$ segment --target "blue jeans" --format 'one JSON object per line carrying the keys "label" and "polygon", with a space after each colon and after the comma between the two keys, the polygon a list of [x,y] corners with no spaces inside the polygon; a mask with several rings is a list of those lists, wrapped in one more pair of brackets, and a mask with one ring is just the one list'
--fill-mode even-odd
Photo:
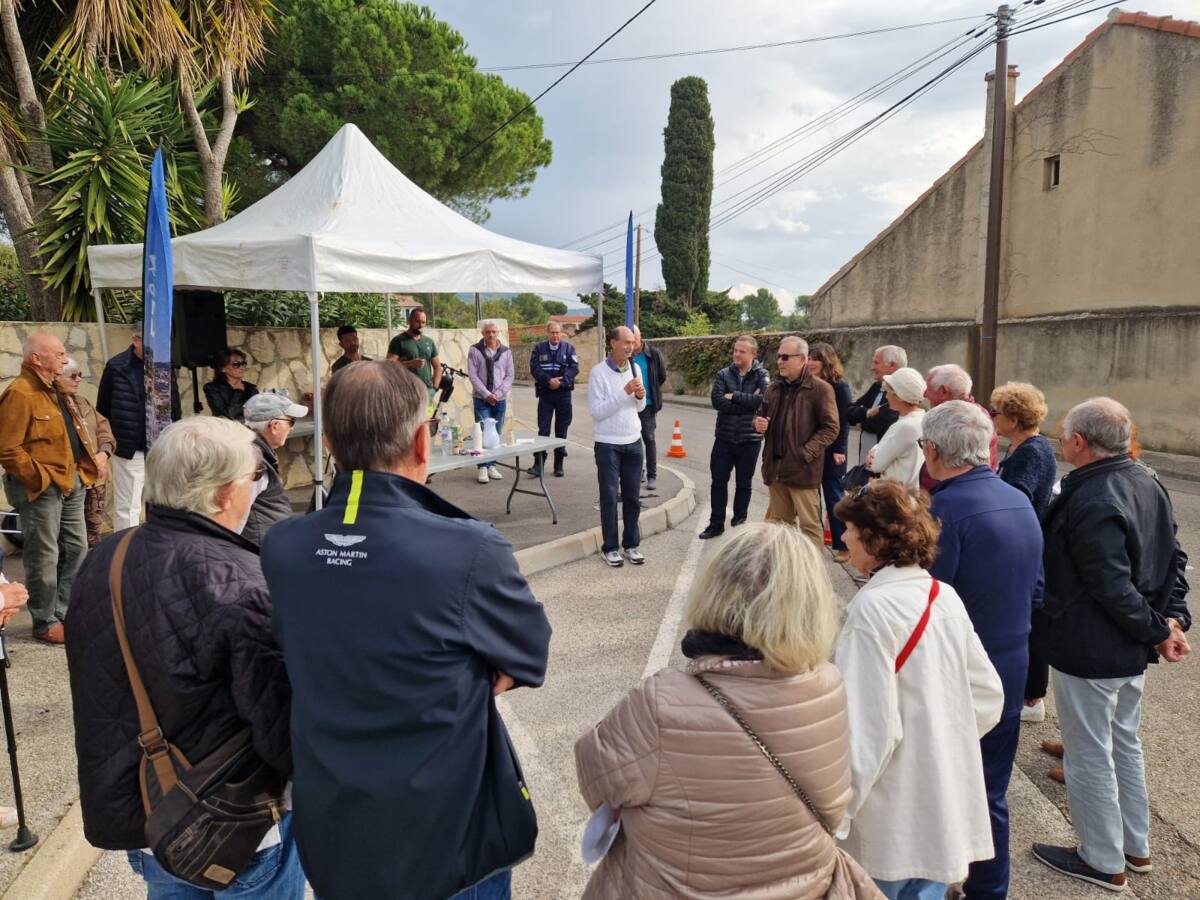
{"label": "blue jeans", "polygon": [[935,882],[923,879],[911,879],[896,881],[886,881],[875,879],[876,885],[888,900],[943,900],[948,887],[946,883]]}
{"label": "blue jeans", "polygon": [[502,432],[507,400],[499,400],[494,407],[479,397],[473,397],[473,411],[476,422],[480,422],[484,419],[495,419],[497,434]]}
{"label": "blue jeans", "polygon": [[453,896],[448,900],[511,900],[511,870],[505,870]]}
{"label": "blue jeans", "polygon": [[710,457],[711,499],[710,528],[723,531],[728,500],[728,481],[731,473],[735,473],[735,489],[732,516],[735,520],[747,518],[751,498],[754,473],[762,450],[762,441],[750,441],[739,443],[718,439],[713,444]]}
{"label": "blue jeans", "polygon": [[292,832],[292,813],[285,813],[280,822],[281,844],[259,851],[227,889],[213,892],[187,883],[166,872],[151,855],[140,850],[128,851],[128,858],[132,869],[143,878],[147,886],[147,900],[236,900],[303,900],[306,884]]}
{"label": "blue jeans", "polygon": [[643,457],[641,440],[623,445],[595,442],[594,448],[599,484],[601,520],[603,539],[602,552],[606,553],[618,550],[617,496],[619,484],[621,492],[624,530],[620,545],[627,549],[639,547],[640,541],[639,519],[640,515],[639,496]]}
{"label": "blue jeans", "polygon": [[1111,874],[1125,870],[1124,854],[1148,858],[1150,817],[1142,751],[1139,734],[1144,676],[1103,679],[1082,679],[1055,670],[1052,681],[1064,748],[1064,769],[1072,821],[1079,836],[1079,853],[1086,863],[1101,872]]}
{"label": "blue jeans", "polygon": [[832,475],[823,478],[821,486],[830,528],[831,540],[831,549],[835,551],[843,551],[847,549],[844,539],[844,535],[846,528],[845,524],[835,517],[833,510],[844,494],[844,489],[842,485],[842,475]]}

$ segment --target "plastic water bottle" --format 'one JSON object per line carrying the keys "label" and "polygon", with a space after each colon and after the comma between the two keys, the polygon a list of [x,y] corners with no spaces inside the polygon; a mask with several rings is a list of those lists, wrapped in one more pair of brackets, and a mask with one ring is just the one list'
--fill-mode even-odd
{"label": "plastic water bottle", "polygon": [[441,452],[442,456],[448,456],[452,454],[453,437],[450,417],[448,413],[443,411],[440,418],[440,430]]}

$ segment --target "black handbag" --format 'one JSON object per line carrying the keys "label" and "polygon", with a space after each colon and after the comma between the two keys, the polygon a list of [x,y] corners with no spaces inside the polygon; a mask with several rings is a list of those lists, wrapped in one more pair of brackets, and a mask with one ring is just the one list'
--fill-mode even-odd
{"label": "black handbag", "polygon": [[846,472],[842,479],[842,487],[847,492],[853,491],[863,486],[873,479],[878,477],[878,474],[872,471],[865,465],[861,464],[852,467]]}
{"label": "black handbag", "polygon": [[126,533],[117,546],[110,569],[109,582],[116,633],[138,711],[140,733],[137,740],[144,753],[139,766],[139,784],[146,816],[144,834],[157,863],[169,873],[193,885],[213,891],[225,890],[254,857],[266,833],[282,818],[285,778],[261,759],[253,747],[250,729],[243,729],[195,765],[163,735],[128,643],[121,591],[122,569],[135,528]]}

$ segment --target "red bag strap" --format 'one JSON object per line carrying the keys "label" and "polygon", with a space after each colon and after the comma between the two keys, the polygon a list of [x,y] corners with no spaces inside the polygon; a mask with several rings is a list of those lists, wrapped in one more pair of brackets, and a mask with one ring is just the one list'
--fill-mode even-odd
{"label": "red bag strap", "polygon": [[898,673],[904,665],[915,648],[928,624],[931,614],[932,606],[939,592],[939,583],[938,579],[932,579],[931,587],[929,592],[927,605],[921,617],[905,645],[900,652],[895,661],[895,672]]}

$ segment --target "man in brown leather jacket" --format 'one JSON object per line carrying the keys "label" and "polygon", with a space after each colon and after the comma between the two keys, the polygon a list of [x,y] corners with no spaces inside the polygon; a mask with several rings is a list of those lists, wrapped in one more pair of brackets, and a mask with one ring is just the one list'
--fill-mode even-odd
{"label": "man in brown leather jacket", "polygon": [[0,396],[0,463],[5,473],[4,484],[7,498],[20,515],[24,537],[23,555],[35,638],[50,644],[64,644],[64,620],[72,582],[86,552],[86,530],[84,514],[85,488],[97,480],[99,469],[87,429],[54,385],[68,358],[61,341],[52,335],[36,333],[25,338],[22,372]]}
{"label": "man in brown leather jacket", "polygon": [[820,506],[820,493],[825,449],[836,439],[839,431],[839,420],[834,392],[830,384],[811,375],[807,369],[808,342],[790,335],[781,341],[776,356],[780,377],[767,388],[762,409],[754,421],[755,431],[765,435],[762,465],[763,481],[769,488],[769,505],[765,519],[795,524],[819,546],[823,546]]}

